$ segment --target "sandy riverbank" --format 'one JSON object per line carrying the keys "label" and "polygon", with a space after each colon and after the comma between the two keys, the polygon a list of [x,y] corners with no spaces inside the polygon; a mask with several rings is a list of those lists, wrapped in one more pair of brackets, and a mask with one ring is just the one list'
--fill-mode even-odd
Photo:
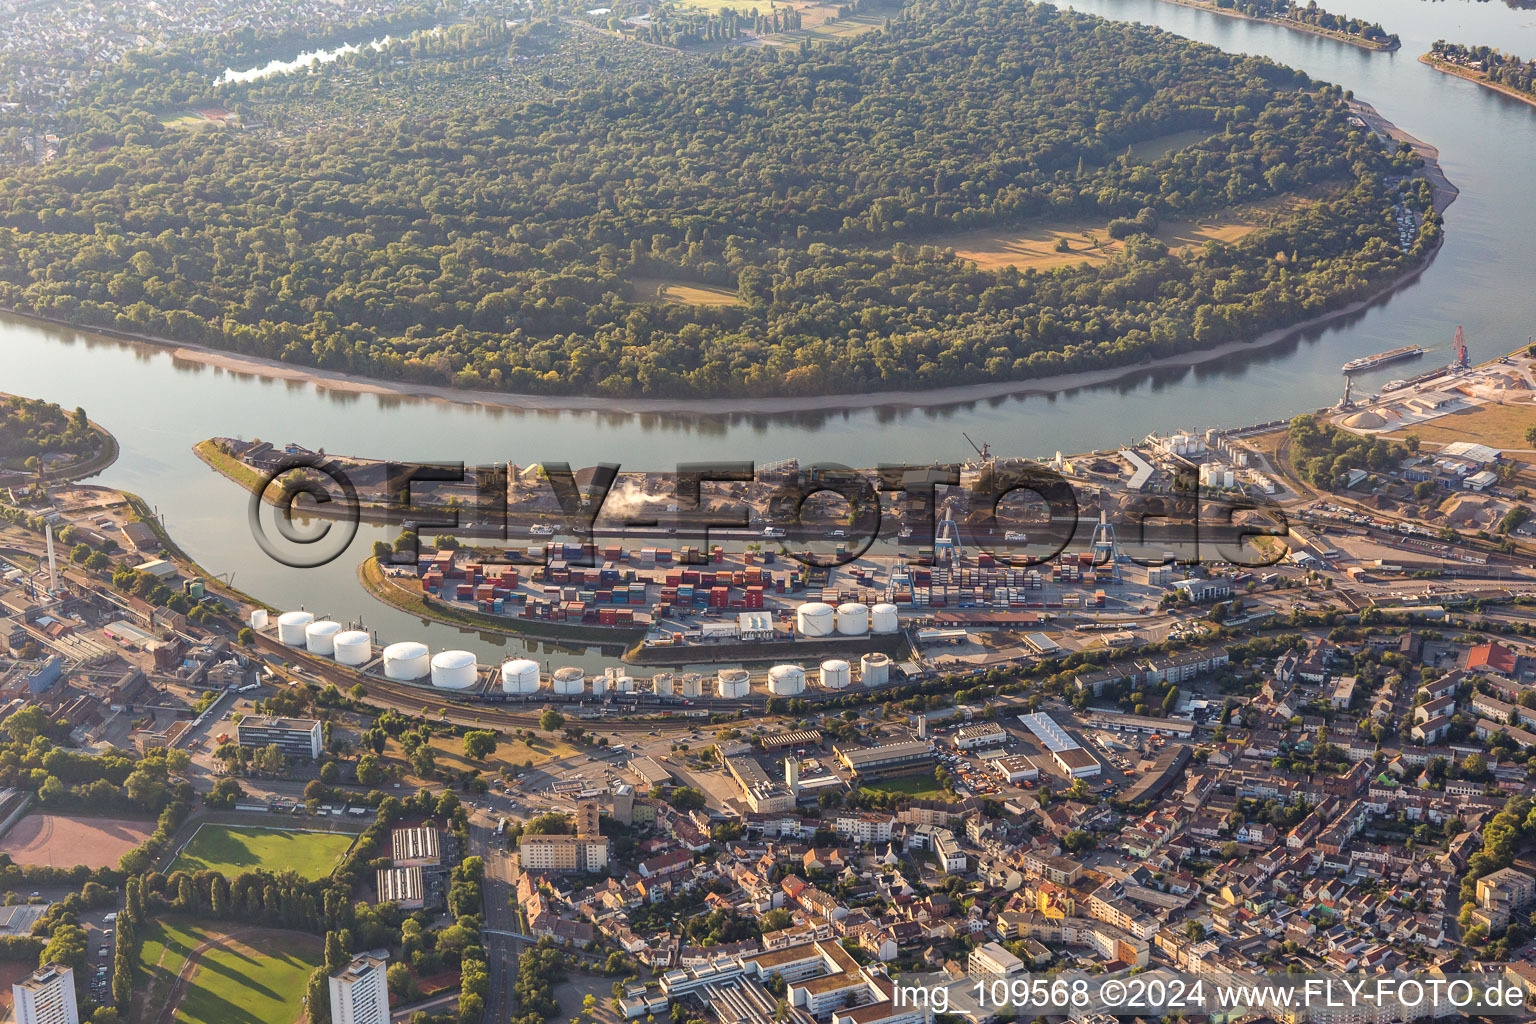
{"label": "sandy riverbank", "polygon": [[[531,395],[366,378],[115,330],[83,327],[55,318],[14,311],[4,311],[15,318],[127,342],[170,353],[174,359],[268,379],[313,383],[318,389],[337,393],[418,399],[533,411],[598,411],[610,414],[768,415],[884,407],[925,408],[958,405],[1000,397],[1051,394],[1114,383],[1156,371],[1192,367],[1241,353],[1260,351],[1327,324],[1356,315],[1417,280],[1438,253],[1438,244],[1419,265],[1356,302],[1253,338],[1155,360],[1018,381],[1002,381],[917,391],[907,390],[792,397],[661,398]],[[1353,102],[1350,107],[1381,133],[1410,144],[1425,160],[1424,172],[1434,186],[1436,211],[1443,211],[1459,194],[1438,165],[1438,150],[1387,122],[1369,103]]]}

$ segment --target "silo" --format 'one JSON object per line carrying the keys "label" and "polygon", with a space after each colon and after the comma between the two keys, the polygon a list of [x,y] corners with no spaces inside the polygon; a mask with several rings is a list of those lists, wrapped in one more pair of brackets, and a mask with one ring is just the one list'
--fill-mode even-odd
{"label": "silo", "polygon": [[718,670],[717,677],[717,695],[723,699],[740,699],[749,695],[750,691],[750,674],[747,670],[739,668],[727,668]]}
{"label": "silo", "polygon": [[501,667],[501,686],[504,693],[524,695],[537,693],[540,683],[540,671],[538,663],[528,658],[507,660]]}
{"label": "silo", "polygon": [[836,616],[837,632],[843,635],[857,636],[866,634],[869,630],[870,618],[869,608],[865,604],[856,602],[850,602],[839,605]]}
{"label": "silo", "polygon": [[685,673],[680,679],[680,693],[685,698],[697,698],[702,696],[703,690],[703,676],[698,673]]}
{"label": "silo", "polygon": [[591,691],[594,696],[605,696],[608,691],[610,681],[610,677],[606,674],[594,675],[591,681]]}
{"label": "silo", "polygon": [[333,653],[338,665],[359,666],[367,663],[372,658],[372,644],[369,634],[360,630],[351,630],[338,633],[333,639]]}
{"label": "silo", "polygon": [[653,675],[651,681],[654,694],[661,697],[670,697],[674,691],[674,674],[669,672],[658,672]]}
{"label": "silo", "polygon": [[584,672],[580,667],[568,666],[555,670],[552,677],[552,689],[555,694],[565,696],[582,695],[586,681]]}
{"label": "silo", "polygon": [[796,611],[796,629],[803,637],[823,637],[833,635],[835,631],[836,613],[830,605],[822,602],[808,602],[799,606]]}
{"label": "silo", "polygon": [[447,650],[439,653],[431,658],[430,668],[432,685],[440,689],[461,690],[473,687],[477,679],[477,662],[474,653],[460,650]]}
{"label": "silo", "polygon": [[878,686],[886,684],[889,680],[891,661],[887,655],[877,652],[873,652],[863,655],[860,661],[860,680],[862,686]]}
{"label": "silo", "polygon": [[851,682],[851,667],[847,661],[840,659],[829,659],[820,664],[820,683],[823,688],[840,690],[848,687]]}
{"label": "silo", "polygon": [[281,642],[289,646],[298,647],[305,645],[305,631],[308,625],[314,621],[314,615],[306,611],[289,611],[281,614],[278,618],[278,635]]}
{"label": "silo", "polygon": [[800,666],[789,664],[773,666],[769,672],[769,692],[778,696],[790,696],[800,694],[805,689],[805,672]]}
{"label": "silo", "polygon": [[871,628],[873,633],[880,634],[888,634],[897,632],[899,628],[898,606],[888,603],[875,604],[871,609]]}
{"label": "silo", "polygon": [[428,649],[424,644],[412,641],[405,641],[388,645],[383,650],[382,655],[384,671],[386,678],[397,681],[411,681],[420,679],[428,673],[430,657]]}
{"label": "silo", "polygon": [[342,626],[333,620],[320,620],[309,624],[305,629],[305,643],[309,653],[329,656],[334,654],[334,639],[342,630]]}
{"label": "silo", "polygon": [[257,608],[252,610],[249,620],[250,627],[255,630],[262,630],[268,627],[268,613],[266,609],[262,608]]}

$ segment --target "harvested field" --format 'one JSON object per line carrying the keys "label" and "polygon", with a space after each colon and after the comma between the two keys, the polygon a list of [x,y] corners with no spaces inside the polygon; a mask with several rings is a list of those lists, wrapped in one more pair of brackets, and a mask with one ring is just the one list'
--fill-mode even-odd
{"label": "harvested field", "polygon": [[733,306],[741,304],[741,298],[734,292],[713,286],[659,279],[639,278],[632,283],[637,300],[670,303],[679,303],[697,306]]}
{"label": "harvested field", "polygon": [[123,854],[138,846],[154,832],[155,824],[151,821],[37,813],[25,815],[0,841],[0,852],[9,854],[16,863],[28,865],[115,867]]}

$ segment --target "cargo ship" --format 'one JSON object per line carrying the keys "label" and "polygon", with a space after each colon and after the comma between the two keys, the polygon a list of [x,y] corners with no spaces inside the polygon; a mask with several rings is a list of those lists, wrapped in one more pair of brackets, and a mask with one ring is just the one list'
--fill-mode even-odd
{"label": "cargo ship", "polygon": [[1370,369],[1384,364],[1406,359],[1416,358],[1422,355],[1424,350],[1420,345],[1408,345],[1346,362],[1341,369],[1345,374]]}

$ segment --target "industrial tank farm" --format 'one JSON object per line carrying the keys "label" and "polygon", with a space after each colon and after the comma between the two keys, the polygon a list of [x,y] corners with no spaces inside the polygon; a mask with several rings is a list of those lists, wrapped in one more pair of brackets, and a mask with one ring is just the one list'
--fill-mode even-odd
{"label": "industrial tank farm", "polygon": [[862,636],[869,632],[870,624],[870,609],[864,604],[853,601],[839,605],[836,615],[836,627],[839,634],[847,636]]}
{"label": "industrial tank farm", "polygon": [[585,687],[585,672],[581,668],[568,666],[556,670],[552,677],[552,690],[554,694],[569,696],[583,694]]}
{"label": "industrial tank farm", "polygon": [[873,652],[863,656],[860,660],[860,682],[863,687],[876,687],[885,685],[889,680],[891,665],[891,660],[887,655],[877,652]]}
{"label": "industrial tank farm", "polygon": [[826,689],[833,690],[839,690],[847,688],[851,683],[851,668],[847,661],[840,659],[829,659],[821,663],[819,676],[821,686]]}
{"label": "industrial tank farm", "polygon": [[278,616],[278,637],[281,642],[292,647],[305,647],[307,627],[316,619],[314,615],[306,611],[287,611]]}
{"label": "industrial tank farm", "polygon": [[334,638],[344,630],[340,623],[329,620],[321,620],[309,624],[305,629],[305,638],[306,648],[310,653],[328,656],[334,655]]}
{"label": "industrial tank farm", "polygon": [[538,663],[529,659],[524,658],[509,660],[502,665],[500,672],[501,687],[503,694],[528,695],[537,693],[540,687],[540,671]]}
{"label": "industrial tank farm", "polygon": [[421,679],[428,674],[430,658],[428,648],[423,644],[413,641],[403,641],[387,645],[382,652],[383,669],[386,678],[395,681],[413,681]]}
{"label": "industrial tank farm", "polygon": [[770,693],[776,696],[793,696],[802,693],[805,688],[805,670],[798,665],[787,664],[774,666],[770,669],[768,687]]}
{"label": "industrial tank farm", "polygon": [[478,668],[475,656],[471,652],[459,650],[448,650],[440,653],[432,657],[430,665],[431,682],[435,689],[464,690],[475,686],[478,676]]}
{"label": "industrial tank farm", "polygon": [[348,630],[335,634],[332,640],[333,655],[338,664],[354,667],[359,667],[371,661],[373,645],[368,633],[360,630]]}
{"label": "industrial tank farm", "polygon": [[751,688],[750,673],[744,669],[734,668],[728,668],[719,670],[717,677],[717,695],[723,699],[740,699],[749,695]]}
{"label": "industrial tank farm", "polygon": [[799,606],[796,611],[796,630],[803,637],[812,638],[833,636],[836,630],[836,613],[831,605],[821,602],[808,602]]}

